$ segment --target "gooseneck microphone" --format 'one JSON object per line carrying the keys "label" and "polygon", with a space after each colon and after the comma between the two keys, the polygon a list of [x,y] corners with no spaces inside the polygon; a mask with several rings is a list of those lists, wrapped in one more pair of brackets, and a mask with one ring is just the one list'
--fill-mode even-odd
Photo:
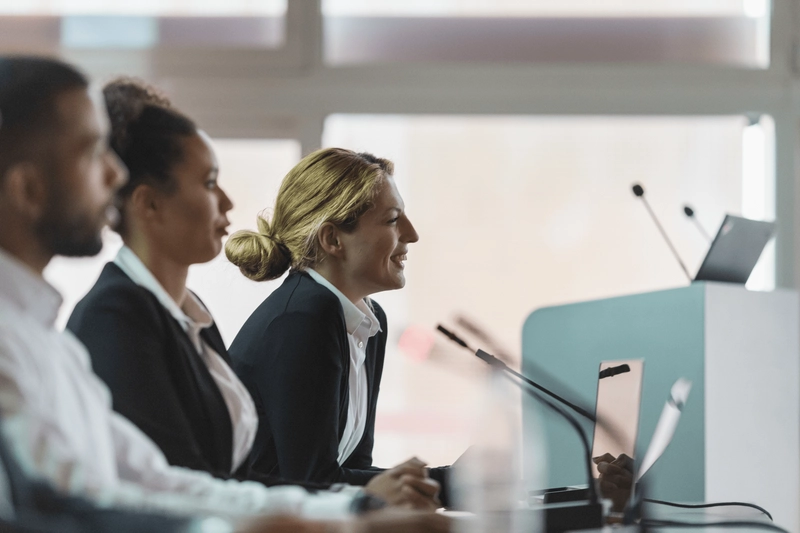
{"label": "gooseneck microphone", "polygon": [[656,216],[644,195],[644,188],[639,184],[633,184],[632,189],[635,196],[641,199],[651,217],[671,251],[690,283],[694,280],[681,259],[679,255]]}
{"label": "gooseneck microphone", "polygon": [[[590,505],[597,506],[599,501],[596,486],[594,482],[591,451],[587,435],[575,417],[556,403],[538,392],[541,391],[570,407],[593,421],[595,417],[583,409],[565,400],[518,373],[493,356],[481,350],[473,351],[465,341],[439,324],[436,329],[459,345],[472,352],[478,357],[489,364],[493,368],[502,372],[510,380],[518,386],[525,384],[529,387],[521,387],[524,391],[564,418],[575,430],[579,435],[584,451],[587,474],[588,490]],[[520,379],[522,383],[513,380],[512,376]]]}
{"label": "gooseneck microphone", "polygon": [[698,230],[709,243],[712,240],[709,234],[701,224],[695,216],[694,210],[688,205],[685,205],[683,210],[686,216],[691,219]]}
{"label": "gooseneck microphone", "polygon": [[523,375],[510,368],[503,362],[494,356],[480,349],[474,350],[462,339],[441,325],[437,325],[437,330],[454,342],[474,353],[479,358],[488,364],[510,374],[526,383],[530,386],[553,398],[582,416],[593,422],[597,422],[595,416],[587,410],[567,400]]}

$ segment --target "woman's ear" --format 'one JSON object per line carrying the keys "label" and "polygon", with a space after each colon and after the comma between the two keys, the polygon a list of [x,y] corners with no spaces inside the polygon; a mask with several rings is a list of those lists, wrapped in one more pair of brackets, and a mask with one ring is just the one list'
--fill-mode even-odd
{"label": "woman's ear", "polygon": [[129,203],[131,212],[138,218],[145,220],[153,218],[158,212],[158,196],[157,192],[152,186],[145,184],[140,184],[131,192]]}
{"label": "woman's ear", "polygon": [[325,253],[327,255],[340,258],[343,252],[342,240],[340,237],[340,229],[330,222],[326,222],[321,227],[317,235],[318,242],[321,248]]}

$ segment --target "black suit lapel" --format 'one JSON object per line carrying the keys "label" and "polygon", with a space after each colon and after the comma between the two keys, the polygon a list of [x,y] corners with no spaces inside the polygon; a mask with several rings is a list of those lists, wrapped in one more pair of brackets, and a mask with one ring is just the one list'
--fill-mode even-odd
{"label": "black suit lapel", "polygon": [[215,323],[212,323],[212,325],[200,331],[200,338],[207,343],[216,353],[220,355],[225,362],[231,367],[232,363],[220,333]]}
{"label": "black suit lapel", "polygon": [[376,402],[374,400],[373,390],[375,383],[375,360],[374,351],[368,343],[368,347],[366,351],[365,366],[366,371],[368,388],[367,392],[368,404],[367,419],[369,420],[374,410]]}
{"label": "black suit lapel", "polygon": [[[342,374],[340,384],[338,442],[341,443],[346,425],[348,416],[349,406],[349,387],[350,365],[350,346],[343,310],[340,315],[341,324],[340,335],[340,342],[342,358]],[[328,289],[314,282],[321,290],[328,291]]]}
{"label": "black suit lapel", "polygon": [[[188,417],[196,419],[196,427],[206,427],[211,429],[196,437],[206,440],[206,445],[213,447],[215,451],[213,457],[219,458],[220,462],[217,466],[223,473],[230,473],[232,466],[233,432],[230,413],[223,397],[207,366],[186,333],[177,321],[170,316],[170,323],[174,330],[175,338],[179,340],[179,348],[191,375],[191,379],[186,381],[185,386],[198,388],[193,394],[181,394],[181,398],[193,398],[192,404],[185,406]],[[227,355],[223,344],[221,354],[225,359]],[[201,334],[201,338],[206,342],[204,334],[205,330]],[[208,342],[211,347],[216,343]]]}
{"label": "black suit lapel", "polygon": [[[213,322],[210,326],[201,330],[200,332],[200,336],[216,353],[220,355],[229,366],[232,366],[232,362],[229,356],[227,349],[215,322]],[[207,308],[202,300],[192,290],[191,293],[203,307],[207,310]]]}

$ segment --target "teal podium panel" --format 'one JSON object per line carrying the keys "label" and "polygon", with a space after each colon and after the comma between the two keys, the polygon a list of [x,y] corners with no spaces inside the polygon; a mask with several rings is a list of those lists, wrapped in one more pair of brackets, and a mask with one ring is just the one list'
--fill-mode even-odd
{"label": "teal podium panel", "polygon": [[[594,408],[600,362],[608,360],[643,359],[645,364],[636,459],[641,461],[674,381],[683,376],[694,384],[672,443],[645,477],[649,497],[677,501],[739,500],[759,503],[774,512],[790,530],[798,530],[800,491],[800,316],[797,294],[793,291],[751,292],[738,285],[696,282],[689,287],[538,309],[524,323],[522,339],[523,373],[547,387]],[[525,439],[539,426],[547,446],[547,483],[545,488],[586,483],[581,447],[576,433],[558,415],[537,406],[528,398],[523,399],[524,449],[535,445],[534,439]],[[743,456],[759,464],[755,469],[742,464]],[[592,424],[582,421],[591,440]]]}

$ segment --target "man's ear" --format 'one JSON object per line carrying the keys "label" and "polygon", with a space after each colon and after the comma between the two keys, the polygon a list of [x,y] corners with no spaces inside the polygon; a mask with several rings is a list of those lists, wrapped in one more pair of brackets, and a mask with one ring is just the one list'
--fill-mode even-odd
{"label": "man's ear", "polygon": [[29,162],[19,162],[8,168],[2,179],[2,194],[5,199],[4,203],[11,209],[30,220],[37,220],[43,215],[48,203],[49,183],[41,168],[36,164]]}
{"label": "man's ear", "polygon": [[147,184],[139,184],[132,192],[130,196],[128,209],[139,219],[144,220],[149,220],[155,218],[159,213],[159,195],[155,188]]}
{"label": "man's ear", "polygon": [[344,247],[342,242],[340,229],[337,226],[330,222],[326,222],[321,227],[317,235],[318,242],[322,250],[328,255],[335,257],[341,257],[344,252]]}

